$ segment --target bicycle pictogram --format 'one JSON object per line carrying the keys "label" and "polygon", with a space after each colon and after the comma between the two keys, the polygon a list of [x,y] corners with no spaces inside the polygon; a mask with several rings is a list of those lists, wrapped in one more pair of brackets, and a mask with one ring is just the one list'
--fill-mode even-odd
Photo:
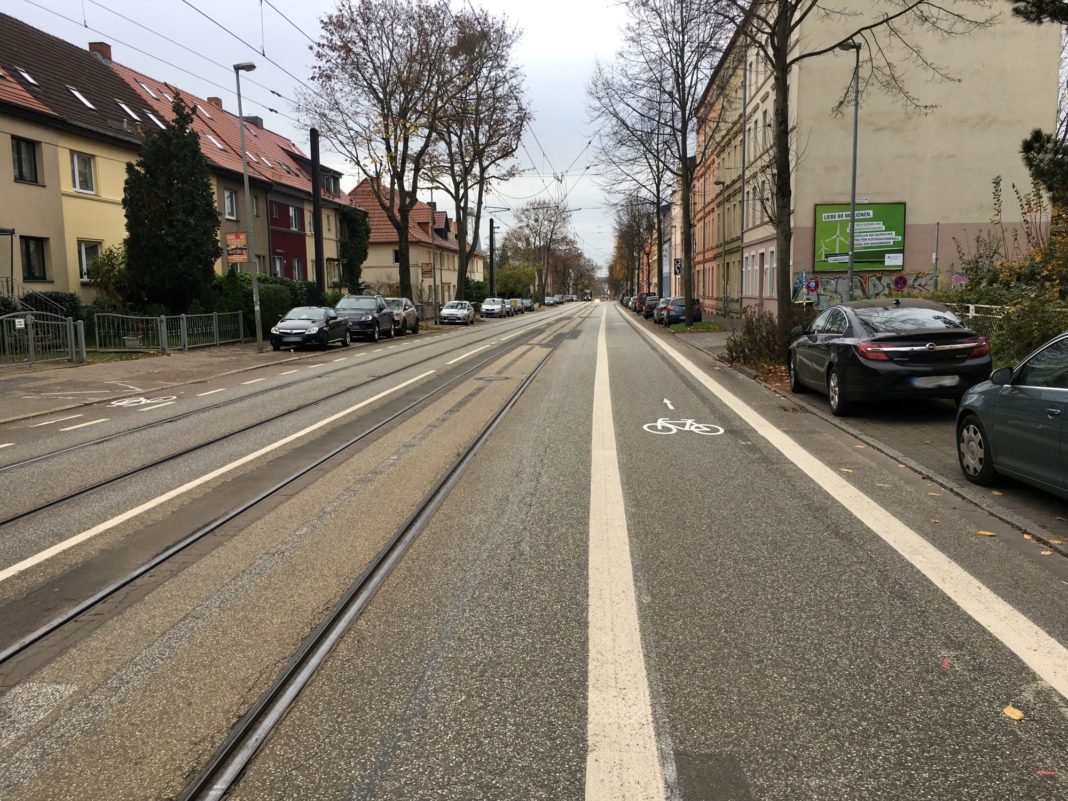
{"label": "bicycle pictogram", "polygon": [[672,435],[679,431],[687,431],[706,436],[716,436],[724,433],[724,428],[715,425],[699,423],[691,419],[679,420],[670,420],[666,418],[659,418],[656,422],[643,425],[643,429],[649,433],[667,435]]}
{"label": "bicycle pictogram", "polygon": [[161,396],[153,398],[135,397],[117,399],[109,403],[109,407],[122,408],[129,408],[171,402],[176,400],[176,396]]}

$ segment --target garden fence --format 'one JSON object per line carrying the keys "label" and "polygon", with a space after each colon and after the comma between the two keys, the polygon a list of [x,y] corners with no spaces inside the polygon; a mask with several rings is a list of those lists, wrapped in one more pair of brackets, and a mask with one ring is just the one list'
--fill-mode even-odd
{"label": "garden fence", "polygon": [[211,346],[244,340],[243,317],[242,312],[227,312],[189,315],[139,316],[99,313],[95,315],[94,324],[95,345],[98,351],[130,351],[157,350],[164,352]]}
{"label": "garden fence", "polygon": [[5,366],[64,360],[84,363],[86,359],[85,347],[84,324],[71,318],[44,312],[20,312],[0,316],[0,364]]}

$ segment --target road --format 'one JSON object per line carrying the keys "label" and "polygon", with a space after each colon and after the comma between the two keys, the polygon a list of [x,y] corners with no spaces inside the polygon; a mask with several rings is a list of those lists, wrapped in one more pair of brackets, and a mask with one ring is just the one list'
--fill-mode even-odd
{"label": "road", "polygon": [[[569,304],[559,310],[394,342],[391,350],[357,347],[191,386],[151,405],[85,407],[82,418],[38,427],[32,419],[0,427],[0,485],[6,500],[0,545],[2,649],[255,495],[266,497],[76,619],[0,665],[0,799],[177,798],[351,584],[375,559],[477,437],[485,435],[372,597],[301,690],[229,792],[240,799],[623,799],[1068,798],[1068,600],[1068,561],[877,449],[660,332],[652,332],[615,304]],[[63,503],[60,496],[111,478],[112,482]]]}

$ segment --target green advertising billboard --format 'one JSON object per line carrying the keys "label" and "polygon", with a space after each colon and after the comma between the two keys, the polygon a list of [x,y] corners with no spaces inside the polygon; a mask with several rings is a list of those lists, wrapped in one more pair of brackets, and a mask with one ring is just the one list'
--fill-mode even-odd
{"label": "green advertising billboard", "polygon": [[[904,267],[905,203],[857,203],[856,208],[856,223],[854,261],[854,271],[900,270]],[[814,268],[815,272],[846,271],[848,266],[850,205],[846,204],[817,204],[815,208],[815,241]]]}

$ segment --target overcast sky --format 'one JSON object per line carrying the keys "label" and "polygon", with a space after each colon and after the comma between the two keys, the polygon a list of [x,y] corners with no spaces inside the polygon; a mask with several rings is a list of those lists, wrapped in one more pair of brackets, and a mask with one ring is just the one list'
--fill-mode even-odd
{"label": "overcast sky", "polygon": [[[310,73],[309,37],[316,38],[320,17],[334,6],[333,0],[131,0],[0,0],[2,11],[81,47],[98,40],[110,42],[114,59],[158,79],[170,82],[200,96],[221,96],[227,109],[237,112],[232,63],[254,61],[258,69],[242,78],[244,113],[262,116],[267,127],[284,133],[309,153],[307,132],[296,124],[290,100]],[[593,152],[584,92],[596,60],[609,61],[618,47],[624,14],[617,0],[469,0],[497,14],[506,16],[524,32],[516,57],[525,72],[534,119],[517,157],[526,174],[504,185],[489,201],[494,207],[517,207],[529,199],[566,196],[580,247],[595,261],[605,266],[612,251],[611,209],[592,177]],[[354,170],[334,155],[324,152],[323,161],[347,174],[343,187],[350,190],[357,180]],[[492,215],[504,225],[511,223],[510,211],[496,211]],[[488,247],[488,225],[483,226],[483,246]],[[251,48],[234,38],[229,31],[243,39]]]}

